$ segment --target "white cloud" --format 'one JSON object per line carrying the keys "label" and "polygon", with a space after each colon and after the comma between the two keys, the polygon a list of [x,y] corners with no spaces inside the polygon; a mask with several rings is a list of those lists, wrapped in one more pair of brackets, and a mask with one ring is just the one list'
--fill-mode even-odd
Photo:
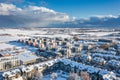
{"label": "white cloud", "polygon": [[93,15],[93,17],[96,17],[101,19],[104,18],[118,18],[120,16],[108,15]]}
{"label": "white cloud", "polygon": [[[13,27],[17,26],[34,27],[38,27],[42,26],[42,27],[47,25],[51,23],[57,22],[61,22],[68,21],[70,19],[68,15],[64,13],[57,12],[53,10],[43,7],[34,6],[30,6],[22,8],[16,7],[15,5],[11,4],[0,3],[0,24],[3,24],[3,28],[4,26],[13,26]],[[14,24],[15,22],[15,26]],[[1,20],[2,19],[4,20]],[[11,21],[8,21],[9,20]],[[5,25],[4,24],[5,22]]]}
{"label": "white cloud", "polygon": [[94,16],[87,18],[81,19],[77,19],[73,21],[66,22],[62,24],[53,25],[51,26],[58,27],[56,26],[63,27],[90,27],[91,28],[92,27],[97,28],[95,27],[105,28],[109,28],[107,27],[112,28],[120,28],[120,16],[118,15],[119,16],[107,15],[102,15],[104,16],[100,15],[96,15],[98,16]]}
{"label": "white cloud", "polygon": [[[0,15],[9,15],[11,13],[9,12],[16,11],[17,10],[16,6],[15,6],[11,4],[7,4],[1,3],[0,6]],[[18,7],[18,9],[19,9],[19,8]]]}

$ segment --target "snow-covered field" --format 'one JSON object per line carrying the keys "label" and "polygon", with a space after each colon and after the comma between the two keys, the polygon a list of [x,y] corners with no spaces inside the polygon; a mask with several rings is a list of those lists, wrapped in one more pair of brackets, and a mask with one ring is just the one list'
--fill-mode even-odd
{"label": "snow-covered field", "polygon": [[90,33],[85,33],[83,34],[88,34],[92,36],[96,36],[101,37],[99,36],[104,36],[114,33],[119,33],[117,32],[88,32]]}
{"label": "snow-covered field", "polygon": [[[67,33],[63,33],[65,32],[59,34],[59,30],[56,34],[54,31],[54,28],[52,31],[52,28],[49,32],[49,29],[44,29],[34,30],[36,29],[32,30],[28,30],[27,28],[27,30],[23,29],[25,30],[21,29],[0,29],[0,44],[1,42],[0,47],[1,45],[0,49],[9,48],[10,48],[16,45],[17,44],[13,45],[4,43],[5,42],[13,41],[23,38],[23,39],[26,38],[38,36],[43,37],[61,37],[68,38],[73,37]],[[99,32],[88,32],[84,33],[85,34],[87,34],[93,36],[100,36],[98,37],[108,35],[114,33],[119,33],[117,32],[101,32],[97,31]],[[72,29],[70,33],[73,34],[83,34],[82,32],[75,32],[75,30],[72,31]],[[82,38],[86,38],[87,37],[79,36]],[[50,33],[47,33],[48,32]]]}
{"label": "snow-covered field", "polygon": [[65,34],[54,34],[52,35],[30,35],[33,36],[46,37],[51,37],[49,38],[57,37],[70,38],[72,36]]}
{"label": "snow-covered field", "polygon": [[0,34],[6,34],[4,33],[15,35],[19,34],[28,35],[37,33],[44,34],[47,32],[41,30],[40,31],[38,30],[27,30],[23,29],[25,30],[21,29],[0,29]]}
{"label": "snow-covered field", "polygon": [[13,45],[8,44],[4,43],[1,43],[0,46],[1,46],[0,49],[1,50],[9,48],[13,48],[15,46]]}
{"label": "snow-covered field", "polygon": [[0,35],[5,34],[10,34],[5,36],[0,36],[0,42],[6,42],[20,39],[21,38],[26,38],[30,35],[37,34],[38,33],[43,34],[47,33],[45,31],[31,30],[27,30],[13,29],[0,29]]}
{"label": "snow-covered field", "polygon": [[17,40],[20,38],[16,36],[0,36],[0,43],[5,42]]}
{"label": "snow-covered field", "polygon": [[55,34],[49,35],[48,36],[47,31],[41,30],[28,30],[14,29],[0,29],[0,35],[5,34],[10,34],[5,36],[0,36],[0,43],[5,42],[17,40],[23,38],[27,38],[33,36],[47,37],[70,37],[70,35],[64,34]]}

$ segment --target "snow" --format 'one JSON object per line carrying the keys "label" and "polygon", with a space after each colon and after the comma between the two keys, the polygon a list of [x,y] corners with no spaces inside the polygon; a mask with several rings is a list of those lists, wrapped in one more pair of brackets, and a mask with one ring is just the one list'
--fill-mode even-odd
{"label": "snow", "polygon": [[15,46],[13,45],[8,44],[4,43],[1,43],[0,46],[0,50],[3,50],[9,48],[13,48]]}
{"label": "snow", "polygon": [[19,37],[7,36],[0,36],[0,42],[5,42],[18,40],[19,38]]}
{"label": "snow", "polygon": [[20,70],[19,69],[15,69],[15,70],[8,71],[3,73],[2,76],[4,76],[9,75],[7,76],[11,77],[16,75],[16,72],[20,72]]}
{"label": "snow", "polygon": [[[112,72],[107,71],[107,70],[96,68],[92,66],[90,66],[80,63],[75,62],[64,58],[62,59],[56,59],[49,61],[44,62],[37,64],[25,67],[22,68],[22,70],[28,72],[32,70],[35,66],[36,66],[40,67],[38,66],[43,67],[45,63],[46,64],[48,65],[52,63],[52,64],[57,62],[60,61],[62,61],[65,65],[67,63],[68,64],[72,64],[74,68],[75,65],[77,67],[78,66],[80,70],[87,69],[87,72],[92,74],[93,73],[98,73],[99,71],[99,75],[101,75],[102,76],[104,80],[113,80],[111,79],[116,78],[116,75]],[[15,73],[17,70],[13,70],[13,71],[4,72],[3,75],[4,77],[6,73],[7,74],[10,76],[12,76],[16,74],[11,75],[13,74],[10,73],[13,72]],[[50,75],[48,75],[44,77],[44,80],[48,80],[50,77]],[[62,80],[61,76],[60,78],[59,76],[57,80]],[[67,80],[65,79],[63,78],[63,80]]]}
{"label": "snow", "polygon": [[37,59],[38,58],[40,58],[34,55],[32,55],[30,51],[26,51],[26,52],[21,53],[15,56],[20,60],[24,62],[22,63],[26,62]]}
{"label": "snow", "polygon": [[[83,34],[88,34],[92,36],[97,36],[99,37],[108,35],[114,33],[119,33],[117,32],[88,32]],[[98,35],[96,35],[96,34],[97,34]]]}
{"label": "snow", "polygon": [[87,68],[87,72],[90,73],[98,73],[99,69],[97,68],[93,68],[95,67],[88,66]]}
{"label": "snow", "polygon": [[17,78],[12,80],[23,80],[23,78],[21,77]]}
{"label": "snow", "polygon": [[103,76],[104,75],[108,73],[110,73],[105,69],[106,70],[103,69],[101,70],[100,70],[99,74]]}
{"label": "snow", "polygon": [[[65,34],[51,34],[53,35],[41,34],[43,35],[39,34],[41,35],[31,35],[31,37],[48,37],[52,38],[56,37],[69,38],[72,36]],[[64,36],[63,37],[63,35],[64,35]]]}
{"label": "snow", "polygon": [[103,59],[105,58],[96,57],[95,58],[94,56],[93,61],[100,63],[101,63],[106,60]]}
{"label": "snow", "polygon": [[[57,71],[57,72],[54,73],[57,74],[57,79],[56,80],[66,80],[69,77],[69,74],[65,72],[62,72],[63,73]],[[42,80],[53,80],[51,79],[51,75],[50,74],[43,77],[43,79]],[[64,74],[63,74],[64,73]]]}
{"label": "snow", "polygon": [[114,67],[119,67],[120,69],[120,62],[116,60],[112,60],[108,61],[108,64]]}
{"label": "snow", "polygon": [[[43,80],[53,80],[51,79],[50,79],[50,75],[46,75],[48,76],[43,77]],[[65,80],[67,79],[63,77],[59,77],[55,80]]]}
{"label": "snow", "polygon": [[[5,42],[17,40],[23,38],[23,39],[25,38],[38,36],[41,37],[52,37],[50,38],[57,37],[70,38],[71,36],[67,34],[54,34],[54,33],[50,35],[47,34],[47,31],[39,30],[41,31],[37,30],[28,30],[12,29],[0,29],[0,34],[10,34],[11,35],[3,36],[1,35],[0,38],[0,50],[3,49],[10,48],[14,48],[12,47],[17,46],[21,47],[25,46],[25,45],[17,43],[18,42],[14,43],[2,43]],[[66,65],[70,64],[72,68],[73,67],[79,67],[79,70],[86,70],[87,72],[93,74],[91,73],[96,73],[100,72],[98,73],[103,76],[103,78],[108,80],[112,80],[112,78],[110,78],[115,76],[114,73],[110,72],[106,70],[102,70],[101,68],[101,70],[98,68],[90,66],[80,63],[75,62],[68,59],[55,59],[50,61],[45,62],[30,66],[24,68],[22,69],[26,71],[26,72],[31,70],[34,66],[40,67],[44,65],[45,64],[49,65],[47,66],[51,66],[55,63],[59,61],[61,61]],[[35,48],[33,48],[29,46],[29,47],[28,51],[21,53],[15,56],[19,59],[24,62],[27,62],[38,58],[38,57],[32,54],[31,53],[35,51]],[[120,57],[116,56],[115,57],[116,53],[117,52],[113,51],[97,50],[97,53],[95,53],[91,56],[95,57],[93,56],[104,57],[111,57],[116,59],[120,59]],[[83,33],[91,36],[95,36],[100,37],[108,35],[113,33],[115,32],[90,32],[86,33]],[[118,67],[120,64],[120,63],[115,61],[110,61],[110,64],[111,62],[114,66],[117,63],[119,63]],[[67,80],[65,79],[61,77],[60,77],[56,80]],[[100,58],[96,58],[98,59],[94,59],[99,62],[99,61],[103,59]],[[12,76],[12,74],[10,72],[6,72],[7,74]],[[73,34],[77,34],[77,32],[70,32]],[[82,53],[82,54],[86,52],[84,51],[80,52]],[[45,79],[48,80],[48,79],[46,75]],[[88,42],[82,41],[85,43],[90,43]],[[78,42],[78,44],[79,44],[83,42]],[[100,53],[105,53],[103,54],[98,54]],[[15,73],[16,72],[12,71],[13,72]],[[19,80],[18,78],[17,80]],[[119,48],[119,45],[118,46]]]}
{"label": "snow", "polygon": [[[0,42],[5,42],[17,40],[23,38],[28,38],[30,34],[31,35],[36,34],[38,33],[43,34],[47,33],[45,31],[33,30],[27,30],[13,29],[0,29],[0,34],[10,34],[10,36],[0,36]],[[18,35],[23,35],[21,36]]]}
{"label": "snow", "polygon": [[[84,69],[87,69],[87,72],[92,74],[92,73],[98,73],[99,72],[99,74],[103,76],[103,78],[108,78],[103,80],[112,80],[113,78],[116,78],[116,76],[115,73],[112,72],[109,72],[109,71],[101,69],[101,70],[99,68],[96,68],[92,66],[89,66],[81,63],[78,63],[67,59],[62,59],[61,61],[65,64],[67,63],[67,64],[71,64],[72,63],[75,66],[75,65],[78,65],[78,66],[80,70],[84,70]],[[68,63],[67,62],[68,62]],[[99,71],[100,71],[100,72]],[[106,76],[107,75],[107,76]]]}
{"label": "snow", "polygon": [[110,51],[112,50],[107,51],[102,49],[96,49],[98,50],[94,50],[98,53],[109,54],[116,55],[116,52],[114,51]]}
{"label": "snow", "polygon": [[116,56],[111,54],[105,54],[96,53],[92,54],[92,57],[96,57],[107,58],[111,58],[116,60],[120,60],[120,56]]}
{"label": "snow", "polygon": [[46,32],[46,31],[39,30],[41,31],[37,30],[32,30],[20,29],[0,29],[0,34],[6,34],[4,33],[8,34],[17,35],[18,34],[29,35],[38,33],[43,34],[47,33]]}
{"label": "snow", "polygon": [[35,52],[38,48],[37,48],[27,45],[17,42],[9,42],[11,43],[7,43],[14,46],[17,48],[23,48],[21,49],[26,48],[27,48],[27,51]]}
{"label": "snow", "polygon": [[81,70],[81,71],[86,69],[87,68],[83,65],[85,64],[80,64],[79,66],[79,70]]}
{"label": "snow", "polygon": [[87,69],[88,73],[96,73],[100,70],[99,69],[94,67],[83,64],[79,63],[66,59],[62,59],[62,61],[65,65],[70,64],[72,64],[73,68],[74,66],[79,67],[80,71],[81,70]]}
{"label": "snow", "polygon": [[[47,33],[47,31],[39,30],[27,30],[13,29],[0,29],[0,34],[10,34],[10,36],[6,35],[8,36],[0,36],[0,42],[4,42],[13,41],[23,38],[28,38],[32,36],[36,36],[45,37],[61,37],[68,38],[72,36],[65,34],[55,34],[49,35],[45,34]],[[63,37],[63,35],[64,35],[64,36]]]}
{"label": "snow", "polygon": [[116,80],[116,75],[112,72],[111,72],[108,74],[103,75],[103,79],[106,80]]}

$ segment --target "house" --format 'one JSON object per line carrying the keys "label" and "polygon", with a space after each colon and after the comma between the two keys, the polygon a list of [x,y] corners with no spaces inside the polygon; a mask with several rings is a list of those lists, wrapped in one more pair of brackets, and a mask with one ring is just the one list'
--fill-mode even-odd
{"label": "house", "polygon": [[116,60],[111,60],[107,62],[106,65],[107,66],[112,69],[116,69],[116,70],[120,68],[120,62]]}
{"label": "house", "polygon": [[22,53],[15,56],[23,63],[21,64],[27,65],[28,64],[35,63],[39,57],[38,57],[30,52],[31,51],[27,51]]}
{"label": "house", "polygon": [[106,62],[104,58],[96,57],[95,56],[92,60],[92,64],[93,63],[101,65],[105,65]]}
{"label": "house", "polygon": [[21,78],[22,80],[21,75],[21,71],[19,69],[15,69],[15,70],[5,72],[2,74],[3,80],[18,80],[18,78]]}
{"label": "house", "polygon": [[113,41],[109,39],[100,39],[97,41],[107,43],[112,43]]}
{"label": "house", "polygon": [[10,56],[8,57],[1,57],[0,60],[0,70],[3,70],[11,68],[17,66],[21,65],[21,61],[16,57],[14,56]]}

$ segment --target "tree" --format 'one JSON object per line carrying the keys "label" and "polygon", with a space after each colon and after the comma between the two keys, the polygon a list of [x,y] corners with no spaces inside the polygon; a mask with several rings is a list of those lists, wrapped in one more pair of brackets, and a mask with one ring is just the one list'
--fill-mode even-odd
{"label": "tree", "polygon": [[43,80],[43,76],[42,72],[38,72],[37,76],[38,76],[39,79],[37,80]]}
{"label": "tree", "polygon": [[70,73],[69,78],[68,76],[67,80],[82,80],[80,76],[76,73]]}
{"label": "tree", "polygon": [[81,72],[81,78],[84,80],[91,80],[91,79],[88,73],[86,72]]}
{"label": "tree", "polygon": [[73,37],[74,41],[76,41],[76,42],[80,39],[76,36]]}
{"label": "tree", "polygon": [[57,80],[57,74],[53,72],[51,75],[51,80]]}
{"label": "tree", "polygon": [[37,71],[39,70],[34,70],[32,74],[32,79],[35,80],[33,79],[38,80],[43,80],[43,76],[42,72]]}
{"label": "tree", "polygon": [[105,50],[108,50],[110,46],[109,44],[104,44],[99,47]]}

